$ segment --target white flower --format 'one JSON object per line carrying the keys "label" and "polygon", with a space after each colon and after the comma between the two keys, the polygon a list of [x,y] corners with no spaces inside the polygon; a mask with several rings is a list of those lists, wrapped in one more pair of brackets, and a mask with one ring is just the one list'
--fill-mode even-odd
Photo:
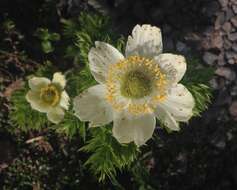
{"label": "white flower", "polygon": [[116,49],[107,43],[101,42],[95,42],[95,48],[91,48],[88,56],[91,73],[99,84],[91,87],[78,96],[74,100],[74,108],[76,116],[83,121],[90,121],[90,126],[93,127],[104,125],[113,121],[113,136],[121,143],[128,143],[133,141],[139,146],[143,144],[151,138],[156,124],[156,118],[162,121],[166,126],[172,130],[179,130],[179,122],[187,122],[193,114],[194,100],[192,95],[183,85],[178,83],[182,78],[186,70],[186,61],[183,56],[166,53],[162,54],[162,41],[161,32],[159,28],[148,25],[136,25],[128,39],[126,47],[125,57]]}
{"label": "white flower", "polygon": [[58,123],[64,118],[64,110],[68,110],[69,106],[69,97],[65,90],[64,90],[66,83],[65,76],[58,72],[53,75],[53,79],[51,82],[49,79],[42,77],[34,77],[29,80],[29,85],[30,89],[26,95],[26,99],[30,104],[32,108],[40,112],[47,113],[47,116],[50,121],[57,124]]}

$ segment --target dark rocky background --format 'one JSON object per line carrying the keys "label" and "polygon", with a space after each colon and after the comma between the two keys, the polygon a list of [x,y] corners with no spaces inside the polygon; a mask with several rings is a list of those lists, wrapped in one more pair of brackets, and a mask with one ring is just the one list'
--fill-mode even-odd
{"label": "dark rocky background", "polygon": [[[25,134],[20,133],[12,135],[7,129],[10,125],[8,119],[8,112],[9,108],[8,99],[12,90],[19,88],[22,79],[34,71],[35,63],[43,61],[36,41],[32,36],[37,27],[47,27],[60,33],[60,17],[68,18],[77,17],[83,11],[99,12],[111,17],[115,31],[127,36],[135,24],[149,23],[160,27],[163,33],[164,47],[164,52],[178,52],[187,56],[191,55],[201,58],[203,66],[212,66],[215,70],[215,74],[210,82],[213,92],[212,104],[206,112],[199,118],[192,119],[189,127],[184,128],[178,133],[169,134],[162,130],[157,129],[158,142],[149,143],[153,151],[145,163],[150,172],[150,185],[146,184],[144,190],[151,188],[169,190],[177,189],[235,190],[237,186],[237,84],[236,76],[237,72],[237,0],[106,0],[60,0],[56,1],[50,0],[29,1],[25,0],[0,0],[0,23],[10,18],[15,22],[18,32],[9,35],[13,38],[19,38],[21,42],[19,49],[27,51],[29,58],[23,61],[18,59],[14,54],[8,55],[0,54],[0,110],[0,186],[10,189],[79,189],[117,189],[109,182],[98,186],[89,172],[80,170],[81,160],[86,159],[77,152],[79,144],[76,140],[68,143],[64,137],[45,132]],[[120,173],[117,180],[127,189],[137,189],[141,187],[132,173]],[[14,53],[14,48],[17,44],[8,43],[4,40],[7,36],[0,32],[0,50],[11,49]],[[28,139],[45,134],[47,141],[41,140],[35,147],[24,142]]]}

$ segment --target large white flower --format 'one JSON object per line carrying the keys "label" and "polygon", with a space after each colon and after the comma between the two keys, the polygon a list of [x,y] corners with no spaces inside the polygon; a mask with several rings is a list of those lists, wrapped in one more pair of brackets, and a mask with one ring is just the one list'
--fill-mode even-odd
{"label": "large white flower", "polygon": [[187,122],[193,114],[194,100],[191,94],[183,85],[178,83],[182,78],[186,70],[186,62],[183,56],[166,53],[162,54],[162,41],[161,32],[159,28],[148,25],[136,25],[128,39],[126,47],[125,57],[116,49],[107,43],[101,42],[95,42],[96,47],[91,49],[88,56],[91,73],[99,84],[91,87],[78,96],[74,100],[74,108],[76,116],[83,121],[90,121],[90,126],[92,127],[104,125],[113,121],[113,136],[121,143],[128,143],[134,141],[138,146],[144,144],[147,140],[151,138],[156,124],[156,117],[172,130],[179,130],[179,122]]}
{"label": "large white flower", "polygon": [[30,104],[32,108],[40,112],[47,113],[47,116],[50,121],[57,124],[58,123],[64,118],[64,110],[68,110],[69,104],[69,97],[65,90],[64,90],[66,83],[65,76],[58,72],[53,75],[53,79],[51,82],[49,79],[42,77],[34,77],[29,80],[29,85],[30,89],[26,95],[26,99]]}

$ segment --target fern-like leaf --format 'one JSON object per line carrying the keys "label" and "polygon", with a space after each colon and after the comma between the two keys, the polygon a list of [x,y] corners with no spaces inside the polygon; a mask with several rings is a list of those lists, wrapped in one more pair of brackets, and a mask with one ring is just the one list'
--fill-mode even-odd
{"label": "fern-like leaf", "polygon": [[105,181],[106,177],[113,178],[116,174],[116,169],[120,170],[130,166],[135,159],[138,151],[136,145],[132,143],[126,145],[122,145],[116,141],[116,139],[112,136],[110,127],[102,127],[98,128],[92,129],[92,137],[88,144],[81,148],[80,150],[86,152],[91,153],[91,155],[85,164],[89,166],[91,170],[99,179],[99,181]]}

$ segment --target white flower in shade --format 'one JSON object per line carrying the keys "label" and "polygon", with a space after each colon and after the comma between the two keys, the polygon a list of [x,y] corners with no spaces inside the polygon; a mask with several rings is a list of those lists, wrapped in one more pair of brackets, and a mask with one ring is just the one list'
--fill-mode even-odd
{"label": "white flower in shade", "polygon": [[50,121],[57,124],[58,123],[64,118],[64,110],[68,110],[69,106],[69,97],[65,90],[64,90],[66,83],[65,76],[58,72],[53,75],[53,79],[51,82],[49,79],[42,77],[34,77],[29,80],[29,85],[30,89],[26,95],[26,99],[30,104],[32,108],[40,112],[47,113],[47,116]]}
{"label": "white flower in shade", "polygon": [[78,96],[74,100],[74,108],[76,116],[83,121],[90,121],[90,126],[93,127],[104,125],[113,121],[113,136],[121,143],[135,142],[139,146],[143,144],[151,138],[155,128],[157,118],[165,124],[171,130],[179,130],[179,122],[187,122],[193,114],[194,103],[194,99],[190,92],[182,84],[178,83],[182,78],[186,70],[186,61],[183,56],[167,53],[162,54],[162,38],[160,29],[149,25],[136,25],[132,32],[132,35],[128,37],[126,48],[125,57],[116,49],[107,43],[101,42],[95,42],[95,48],[91,48],[88,57],[90,70],[95,79],[99,84],[91,87]]}

